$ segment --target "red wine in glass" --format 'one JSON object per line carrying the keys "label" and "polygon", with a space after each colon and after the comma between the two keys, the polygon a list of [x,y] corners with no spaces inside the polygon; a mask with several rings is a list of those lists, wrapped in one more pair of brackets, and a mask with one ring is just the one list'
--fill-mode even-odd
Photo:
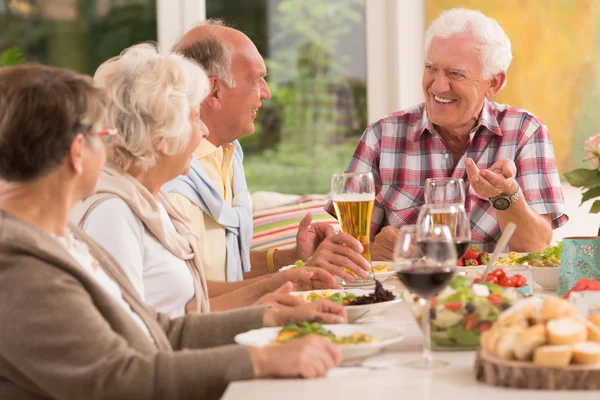
{"label": "red wine in glass", "polygon": [[[448,248],[445,244],[434,239],[425,239],[417,242],[418,244],[424,254],[429,254],[433,255],[433,257],[438,259],[442,258],[443,259],[447,258]],[[462,257],[467,250],[470,244],[470,239],[453,239],[454,247],[455,245],[456,253],[458,258]]]}
{"label": "red wine in glass", "polygon": [[454,268],[450,267],[436,267],[425,265],[416,265],[409,268],[397,270],[397,276],[407,289],[423,298],[429,298],[435,296],[449,284],[454,274]]}

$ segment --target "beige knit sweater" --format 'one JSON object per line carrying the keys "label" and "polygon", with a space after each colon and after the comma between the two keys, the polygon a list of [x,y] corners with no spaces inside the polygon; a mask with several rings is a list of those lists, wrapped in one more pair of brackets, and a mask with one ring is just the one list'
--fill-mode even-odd
{"label": "beige knit sweater", "polygon": [[114,259],[77,228],[71,227],[75,237],[88,244],[91,253],[114,281],[120,285],[124,298],[147,325],[155,343],[151,342],[128,314],[71,256],[52,236],[0,209],[0,399],[128,399],[218,399],[230,381],[253,378],[253,369],[248,349],[231,344],[235,334],[262,326],[264,308],[247,308],[230,312],[204,314],[192,313],[175,320],[156,313],[144,305]]}

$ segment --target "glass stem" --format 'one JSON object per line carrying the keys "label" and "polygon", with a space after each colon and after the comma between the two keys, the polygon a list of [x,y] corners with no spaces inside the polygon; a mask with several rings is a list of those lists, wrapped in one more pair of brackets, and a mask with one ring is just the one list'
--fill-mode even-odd
{"label": "glass stem", "polygon": [[433,360],[431,352],[431,335],[430,312],[430,298],[421,298],[421,304],[423,309],[422,324],[422,331],[424,336],[422,357],[425,362],[430,366]]}

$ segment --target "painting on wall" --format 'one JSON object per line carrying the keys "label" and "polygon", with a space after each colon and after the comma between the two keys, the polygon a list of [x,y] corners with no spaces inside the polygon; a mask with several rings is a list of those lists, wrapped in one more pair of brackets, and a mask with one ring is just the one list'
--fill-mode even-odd
{"label": "painting on wall", "polygon": [[583,143],[588,137],[600,132],[600,0],[506,0],[499,2],[484,0],[426,0],[426,13],[427,25],[443,11],[455,7],[477,9],[498,21],[511,40],[513,60],[509,68],[507,85],[494,100],[525,109],[535,114],[547,125],[552,138],[560,173],[583,165]]}

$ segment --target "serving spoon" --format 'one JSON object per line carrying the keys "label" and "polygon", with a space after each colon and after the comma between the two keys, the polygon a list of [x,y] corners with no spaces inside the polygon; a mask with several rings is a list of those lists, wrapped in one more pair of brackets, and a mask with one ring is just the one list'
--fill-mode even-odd
{"label": "serving spoon", "polygon": [[508,223],[496,245],[482,276],[480,279],[480,282],[485,282],[485,280],[488,275],[492,270],[496,262],[500,252],[506,247],[510,239],[516,230],[516,226],[513,222]]}

